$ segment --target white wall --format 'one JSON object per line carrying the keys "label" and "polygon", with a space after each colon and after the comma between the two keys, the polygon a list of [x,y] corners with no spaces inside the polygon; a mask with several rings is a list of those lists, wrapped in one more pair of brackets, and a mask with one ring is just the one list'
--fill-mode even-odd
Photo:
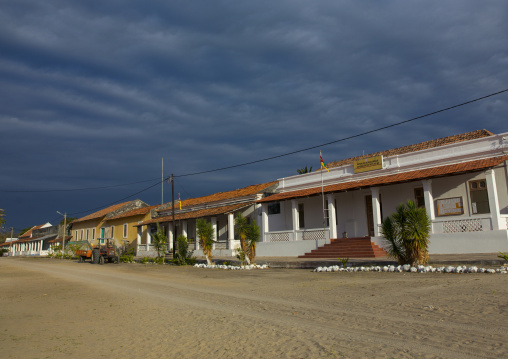
{"label": "white wall", "polygon": [[505,161],[505,167],[499,168],[494,169],[496,181],[500,210],[500,214],[508,214],[508,177],[507,179],[508,170],[507,172],[508,161]]}
{"label": "white wall", "polygon": [[429,254],[450,254],[473,253],[496,253],[500,251],[504,252],[508,251],[508,232],[505,230],[498,230],[494,231],[473,232],[465,233],[437,234],[431,236],[430,240],[429,249]]}

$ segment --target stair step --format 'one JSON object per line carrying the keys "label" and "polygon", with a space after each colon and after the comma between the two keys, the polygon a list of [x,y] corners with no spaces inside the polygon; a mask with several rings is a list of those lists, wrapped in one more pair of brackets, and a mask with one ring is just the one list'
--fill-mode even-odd
{"label": "stair step", "polygon": [[371,242],[370,237],[362,237],[358,238],[346,238],[332,239],[330,244],[326,244],[303,255],[299,256],[299,258],[339,258],[337,257],[346,258],[370,258],[383,257],[387,255],[385,251],[377,245]]}

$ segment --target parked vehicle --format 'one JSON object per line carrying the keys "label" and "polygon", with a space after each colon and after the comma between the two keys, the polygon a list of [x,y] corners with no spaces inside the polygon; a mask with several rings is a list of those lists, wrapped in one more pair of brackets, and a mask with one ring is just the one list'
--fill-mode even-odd
{"label": "parked vehicle", "polygon": [[90,259],[92,264],[104,264],[105,262],[112,263],[119,263],[119,258],[115,247],[112,243],[113,241],[109,239],[99,238],[99,243],[101,240],[105,240],[106,244],[101,244],[93,246],[89,243],[87,241],[83,241],[82,247],[75,252],[79,257],[79,262],[82,263],[89,259]]}

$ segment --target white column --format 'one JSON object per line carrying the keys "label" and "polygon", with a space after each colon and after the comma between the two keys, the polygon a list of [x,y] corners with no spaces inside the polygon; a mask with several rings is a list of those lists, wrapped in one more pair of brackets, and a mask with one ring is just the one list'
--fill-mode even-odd
{"label": "white column", "polygon": [[[138,227],[137,228],[137,236],[136,240],[137,246],[138,248],[141,244],[142,232],[142,228],[144,227],[140,226]],[[137,253],[137,250],[136,251]]]}
{"label": "white column", "polygon": [[[213,230],[215,241],[217,241],[218,240],[217,235],[217,217],[211,217],[211,222]],[[215,243],[214,241],[212,248],[214,251],[215,249]]]}
{"label": "white column", "polygon": [[379,188],[377,187],[373,187],[371,188],[372,200],[373,218],[374,230],[374,237],[379,237],[380,235],[381,214],[380,207],[379,192]]}
{"label": "white column", "polygon": [[187,221],[183,220],[185,221],[182,221],[182,235],[186,237],[187,239]]}
{"label": "white column", "polygon": [[167,236],[168,242],[168,247],[171,252],[173,248],[173,242],[174,234],[173,223],[171,222],[169,223],[168,224]]}
{"label": "white column", "polygon": [[197,219],[195,222],[195,236],[196,246],[196,250],[199,250],[200,248],[200,240],[197,229]]}
{"label": "white column", "polygon": [[151,225],[148,225],[147,228],[147,233],[146,231],[147,236],[146,241],[146,251],[150,250],[149,249],[149,245],[150,245],[152,241],[151,240]]}
{"label": "white column", "polygon": [[267,203],[263,203],[261,207],[261,241],[266,243],[268,239],[267,236],[269,230],[268,217],[267,211],[268,205]]}
{"label": "white column", "polygon": [[228,230],[228,247],[231,251],[233,249],[234,245],[234,213],[229,213],[227,219],[228,217],[228,224],[227,222]]}
{"label": "white column", "polygon": [[297,240],[297,231],[299,228],[299,223],[298,208],[298,204],[297,200],[293,199],[291,202],[292,207],[291,209],[292,221],[293,229],[292,227],[293,233],[293,240]]}
{"label": "white column", "polygon": [[502,230],[500,229],[506,230],[506,221],[502,221],[500,215],[500,208],[497,193],[497,188],[495,176],[495,173],[493,169],[486,170],[486,177],[488,197],[493,230]]}
{"label": "white column", "polygon": [[428,179],[426,180],[422,180],[423,187],[424,193],[424,198],[426,211],[429,217],[433,222],[435,218],[434,203],[432,191],[432,180]]}
{"label": "white column", "polygon": [[332,194],[327,194],[328,206],[329,225],[330,235],[330,240],[332,239],[336,239],[337,237],[337,230],[336,215],[335,202],[334,195]]}

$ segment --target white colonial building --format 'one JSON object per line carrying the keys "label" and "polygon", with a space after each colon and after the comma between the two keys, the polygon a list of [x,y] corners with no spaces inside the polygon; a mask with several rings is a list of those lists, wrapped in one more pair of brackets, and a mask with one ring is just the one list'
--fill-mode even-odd
{"label": "white colonial building", "polygon": [[508,234],[507,230],[508,214],[508,133],[496,135],[486,130],[480,130],[335,162],[328,163],[329,173],[325,170],[279,179],[278,193],[259,200],[261,207],[262,242],[258,244],[257,256],[291,256],[302,255],[335,239],[347,237],[366,237],[381,247],[385,244],[379,231],[382,219],[394,213],[398,205],[410,199],[425,208],[432,221],[432,230],[429,250],[431,254],[468,253],[489,253],[508,250]]}

